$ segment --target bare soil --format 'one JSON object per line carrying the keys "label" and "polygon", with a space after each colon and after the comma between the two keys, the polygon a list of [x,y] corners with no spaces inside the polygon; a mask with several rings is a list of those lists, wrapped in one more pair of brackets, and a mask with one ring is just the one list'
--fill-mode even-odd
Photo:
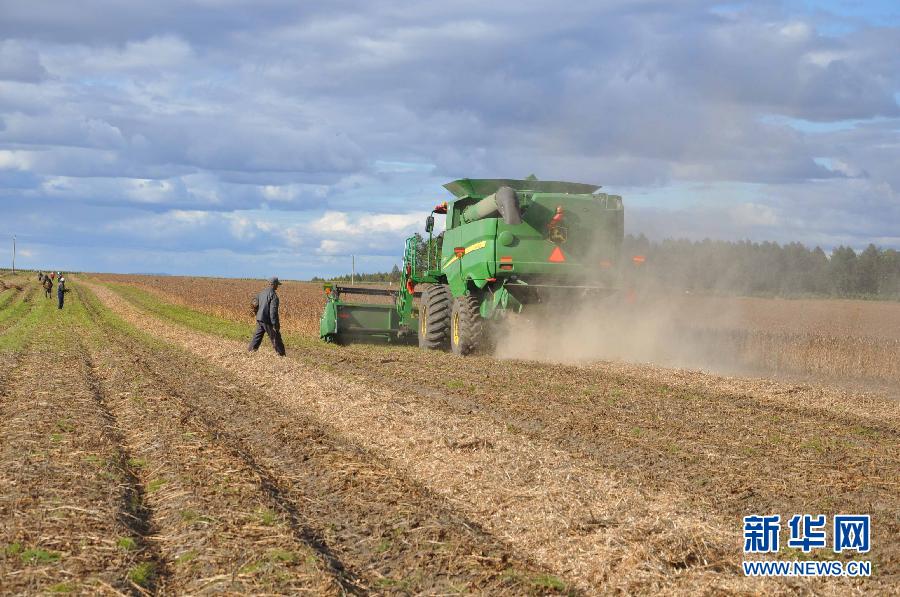
{"label": "bare soil", "polygon": [[128,456],[102,405],[97,401],[90,373],[73,338],[73,329],[67,323],[60,327],[38,329],[23,352],[4,361],[11,364],[0,390],[0,521],[0,584],[7,593],[37,593],[51,591],[93,593],[116,593],[133,589],[127,573],[136,566],[154,559],[153,550],[143,541],[144,523],[134,480],[127,467]]}
{"label": "bare soil", "polygon": [[[439,593],[464,591],[517,592],[540,590],[543,571],[518,556],[471,521],[446,508],[438,497],[379,462],[378,458],[304,414],[288,410],[236,376],[184,354],[143,342],[135,337],[119,334],[114,341],[122,359],[113,371],[130,369],[145,381],[141,396],[164,395],[163,401],[135,422],[140,434],[155,445],[171,434],[190,435],[203,453],[191,475],[174,475],[176,481],[188,477],[195,480],[194,494],[201,490],[234,492],[242,469],[258,493],[255,498],[235,496],[233,505],[218,503],[223,512],[209,512],[209,503],[195,512],[216,521],[249,505],[257,508],[248,514],[251,521],[270,512],[288,524],[295,539],[310,552],[302,561],[318,563],[317,567],[328,574],[339,592],[396,591],[418,593]],[[226,562],[210,561],[198,537],[176,537],[182,551],[191,548],[209,570],[229,569]],[[243,544],[244,555],[253,564],[265,550],[262,544]],[[217,533],[220,544],[233,546],[242,544]],[[182,446],[176,451],[163,449],[161,456],[184,453]],[[168,485],[169,477],[158,471],[153,474]],[[175,585],[186,590],[199,588],[179,583]],[[228,471],[228,475],[216,474],[217,467]],[[163,504],[154,508],[162,516]],[[183,493],[171,488],[173,496]]]}
{"label": "bare soil", "polygon": [[[267,348],[249,355],[243,342],[194,330],[149,312],[100,283],[73,278],[64,311],[39,295],[36,282],[8,276],[0,301],[0,593],[72,592],[86,594],[541,594],[892,594],[900,582],[900,406],[880,391],[865,392],[823,383],[739,377],[621,362],[556,363],[447,355],[400,346],[329,346],[299,335],[288,337],[288,358],[280,359]],[[869,559],[875,565],[872,579],[746,579],[741,571],[743,515],[862,512],[873,516],[873,550],[863,557],[814,552],[816,559]],[[241,322],[240,306],[233,302],[218,313]],[[806,557],[786,548],[775,557],[792,560]],[[878,347],[891,339],[870,337]]]}
{"label": "bare soil", "polygon": [[247,358],[240,344],[205,336],[149,317],[104,288],[95,288],[103,303],[133,324],[251,381],[288,411],[309,413],[354,442],[386,457],[389,465],[446,498],[453,507],[522,554],[586,591],[619,589],[693,593],[699,590],[843,591],[850,587],[868,591],[897,582],[898,546],[888,540],[870,554],[879,565],[879,578],[852,585],[822,581],[761,583],[740,577],[740,517],[754,512],[861,511],[872,513],[886,537],[898,535],[898,406],[877,396],[847,393],[837,389],[611,364],[580,367],[476,358],[462,359],[405,348],[366,347],[298,349],[286,362],[262,354]]}

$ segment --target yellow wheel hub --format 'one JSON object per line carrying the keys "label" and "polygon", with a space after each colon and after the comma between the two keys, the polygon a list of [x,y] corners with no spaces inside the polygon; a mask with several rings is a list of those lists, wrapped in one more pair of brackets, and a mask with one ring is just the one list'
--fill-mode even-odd
{"label": "yellow wheel hub", "polygon": [[453,314],[452,323],[452,333],[453,341],[454,345],[459,345],[460,340],[459,337],[459,312]]}

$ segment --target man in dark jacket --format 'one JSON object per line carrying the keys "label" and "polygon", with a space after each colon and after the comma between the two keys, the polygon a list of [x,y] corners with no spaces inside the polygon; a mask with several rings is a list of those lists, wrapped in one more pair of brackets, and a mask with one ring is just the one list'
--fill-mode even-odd
{"label": "man in dark jacket", "polygon": [[257,295],[258,306],[256,314],[257,326],[248,348],[249,352],[255,352],[259,347],[265,334],[268,335],[276,352],[281,356],[285,356],[285,349],[280,331],[279,308],[279,298],[276,291],[280,283],[278,277],[271,277],[269,281],[269,286]]}
{"label": "man in dark jacket", "polygon": [[64,303],[64,299],[66,290],[65,285],[65,278],[60,274],[58,281],[57,289],[58,299],[58,309],[63,309]]}

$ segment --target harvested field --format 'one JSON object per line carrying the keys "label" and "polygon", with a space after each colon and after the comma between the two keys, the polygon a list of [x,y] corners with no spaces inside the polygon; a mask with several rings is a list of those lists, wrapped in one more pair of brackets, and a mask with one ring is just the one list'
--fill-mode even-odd
{"label": "harvested field", "polygon": [[[496,355],[505,358],[587,362],[598,359],[635,361],[745,375],[781,376],[810,382],[818,378],[834,383],[858,382],[857,387],[893,387],[900,383],[900,302],[849,300],[798,300],[682,295],[660,297],[652,295],[643,297],[612,325],[588,315],[581,319],[597,321],[590,333],[600,339],[584,344],[581,329],[574,345],[570,336],[541,332],[515,335]],[[253,324],[246,307],[250,297],[266,283],[258,280],[105,275],[95,277],[103,282],[132,285],[153,292],[167,301],[219,317]],[[324,299],[321,283],[288,282],[279,290],[283,304],[283,328],[286,333],[315,339]]]}
{"label": "harvested field", "polygon": [[[882,392],[851,390],[827,384],[740,377],[592,359],[561,363],[479,357],[461,358],[399,346],[324,346],[312,338],[318,317],[319,285],[290,285],[279,291],[292,319],[286,360],[266,350],[246,355],[250,324],[242,303],[261,283],[116,276],[74,279],[67,309],[58,313],[29,283],[0,297],[0,387],[2,480],[16,489],[0,498],[0,586],[19,592],[47,592],[55,587],[87,592],[326,594],[570,593],[887,594],[900,582],[900,404]],[[873,532],[872,578],[759,580],[743,576],[741,517],[751,514],[871,513]],[[799,327],[794,312],[782,333],[826,333]],[[859,334],[883,349],[892,338],[883,333]],[[812,556],[847,561],[861,556],[822,551]],[[51,388],[40,388],[44,364],[52,365]],[[787,561],[806,556],[786,547],[774,557]],[[881,317],[891,317],[891,307],[872,302]],[[84,492],[73,491],[75,478],[83,479]],[[774,317],[761,305],[756,317]]]}
{"label": "harvested field", "polygon": [[[227,280],[210,278],[135,276],[105,274],[94,277],[102,282],[137,284],[144,288],[153,291],[170,302],[201,309],[205,313],[225,318],[249,321],[248,306],[251,298],[265,285],[265,281],[244,279]],[[311,336],[318,335],[319,318],[324,301],[321,284],[302,282],[285,281],[279,290],[284,304],[281,314],[284,331]]]}

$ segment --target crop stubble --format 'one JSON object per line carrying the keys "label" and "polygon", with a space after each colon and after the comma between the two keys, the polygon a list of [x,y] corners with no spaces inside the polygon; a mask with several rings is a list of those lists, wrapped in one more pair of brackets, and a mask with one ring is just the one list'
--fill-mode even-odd
{"label": "crop stubble", "polygon": [[[180,423],[194,426],[212,441],[205,458],[219,458],[208,453],[218,451],[238,460],[258,477],[257,483],[268,495],[268,506],[289,520],[297,536],[315,551],[344,592],[356,592],[372,590],[437,593],[462,590],[522,592],[540,587],[541,572],[517,557],[470,522],[448,510],[434,496],[374,461],[366,452],[336,437],[302,414],[286,411],[239,379],[220,371],[210,371],[186,356],[176,359],[158,346],[153,351],[134,340],[120,337],[117,341],[141,371],[155,383],[181,411]],[[248,552],[259,553],[260,545],[249,545]],[[162,417],[161,425],[172,424]]]}
{"label": "crop stubble", "polygon": [[[586,583],[628,588],[671,585],[685,590],[711,583],[719,587],[748,585],[731,576],[740,543],[733,520],[748,507],[786,508],[808,504],[819,480],[831,477],[832,505],[872,505],[887,526],[896,512],[896,409],[885,408],[887,427],[874,426],[863,416],[876,402],[863,405],[854,413],[830,412],[836,394],[817,395],[787,385],[789,395],[767,394],[756,404],[751,381],[730,394],[690,393],[628,377],[626,372],[599,371],[580,384],[581,368],[559,368],[559,378],[550,365],[465,361],[472,375],[454,382],[458,391],[446,400],[447,388],[423,389],[407,372],[414,371],[423,379],[446,379],[447,357],[400,349],[396,358],[383,358],[383,349],[345,349],[316,364],[341,370],[339,376],[321,371],[312,378],[304,369],[280,367],[276,382],[256,376],[260,369],[235,360],[238,346],[213,346],[208,338],[152,323],[108,292],[102,293],[107,304],[171,340],[247,375],[298,409],[312,408],[351,437],[369,443],[451,500],[458,507],[527,554]],[[824,411],[823,421],[835,420],[830,436],[808,435],[823,423],[791,406],[799,396]],[[771,437],[754,435],[755,427],[774,405],[776,435],[788,439],[784,446],[769,447]],[[511,391],[495,399],[496,387],[558,388],[575,393],[550,406],[546,393]],[[883,572],[896,570],[896,549],[888,543],[878,554]],[[322,386],[339,389],[339,402],[322,393]],[[660,520],[673,520],[676,530],[658,524]],[[878,466],[864,470],[869,455]],[[844,422],[857,431],[839,433]],[[801,472],[804,464],[821,475]],[[794,440],[805,450],[798,458]],[[574,531],[589,529],[581,538]],[[714,416],[720,407],[726,416]]]}
{"label": "crop stubble", "polygon": [[[139,521],[129,499],[134,489],[124,461],[128,459],[101,405],[96,400],[89,372],[71,336],[72,329],[64,322],[57,326],[41,326],[18,354],[11,371],[6,374],[0,397],[0,519],[0,587],[9,592],[44,592],[48,590],[105,593],[131,590],[126,571],[140,562],[152,558],[152,550],[142,543]],[[121,541],[134,548],[123,550]],[[45,306],[43,315],[52,313]]]}
{"label": "crop stubble", "polygon": [[[206,278],[137,276],[103,274],[92,277],[103,282],[135,284],[152,291],[173,303],[194,307],[212,315],[232,319],[249,320],[248,310],[251,298],[265,286],[265,281],[244,279],[226,280]],[[282,304],[281,313],[283,331],[311,335],[318,333],[318,321],[324,301],[321,284],[286,281],[278,289]]]}
{"label": "crop stubble", "polygon": [[[900,377],[900,303],[884,301],[740,298],[650,294],[640,297],[633,316],[638,320],[659,318],[652,332],[656,337],[651,350],[641,350],[636,358],[675,365],[757,375],[797,375],[834,382],[850,380],[896,385]],[[250,321],[246,304],[266,282],[255,280],[109,275],[96,276],[100,281],[131,284],[151,291],[171,302],[236,321]],[[286,282],[281,288],[284,331],[313,338],[318,336],[318,321],[325,300],[320,283]],[[597,356],[629,358],[613,349]],[[679,355],[685,344],[691,345],[690,358]]]}
{"label": "crop stubble", "polygon": [[[190,356],[121,332],[94,306],[83,346],[56,330],[42,332],[42,344],[65,345],[53,354],[0,351],[0,409],[21,414],[24,430],[3,425],[3,475],[17,475],[28,493],[57,496],[62,504],[80,507],[68,468],[80,473],[98,517],[47,519],[44,498],[0,513],[0,520],[15,519],[14,535],[0,535],[0,545],[35,549],[29,561],[0,550],[0,586],[10,579],[29,592],[54,586],[135,590],[128,576],[137,564],[150,561],[156,573],[149,590],[274,592],[439,591],[465,585],[479,590],[521,592],[552,588],[558,581],[541,568],[584,590],[662,591],[688,594],[703,590],[801,592],[886,591],[897,583],[898,548],[886,538],[898,536],[898,405],[869,395],[801,384],[731,378],[610,362],[579,367],[475,358],[463,360],[409,348],[300,346],[285,363],[264,353],[247,358],[240,343],[223,341],[151,318],[102,287],[95,288],[105,305],[146,331],[197,356]],[[880,541],[875,543],[876,578],[858,584],[839,581],[760,582],[743,579],[737,570],[740,516],[751,510],[789,514],[811,510],[872,512]],[[69,405],[54,396],[35,405],[24,400],[39,382],[23,374],[55,363],[54,379],[78,396]],[[24,327],[35,290],[30,287],[7,294],[0,334]],[[90,470],[53,445],[84,441],[107,465]],[[59,434],[45,425],[58,412],[72,420],[93,423],[98,434]],[[15,442],[36,445],[54,466],[13,462]],[[64,548],[27,533],[37,520],[50,525]],[[237,321],[247,316],[238,301],[222,314]],[[116,537],[93,545],[84,535]],[[314,318],[294,328],[310,335]],[[129,550],[117,545],[123,537],[135,541]],[[104,490],[114,498],[98,510]],[[136,494],[142,512],[127,505]],[[261,284],[247,280],[247,296]],[[74,555],[75,537],[84,553]]]}

